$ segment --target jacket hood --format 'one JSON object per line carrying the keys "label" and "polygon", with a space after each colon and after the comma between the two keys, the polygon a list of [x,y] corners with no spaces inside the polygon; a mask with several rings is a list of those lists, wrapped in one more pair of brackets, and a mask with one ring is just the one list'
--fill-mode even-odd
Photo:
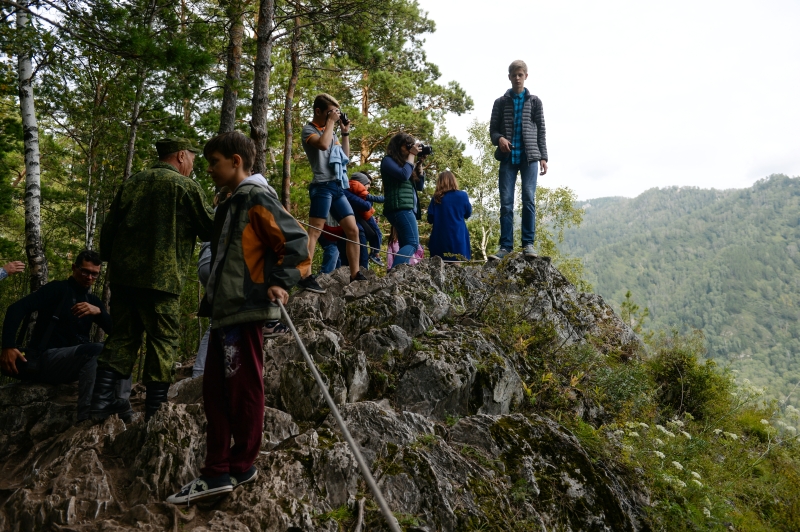
{"label": "jacket hood", "polygon": [[278,198],[277,192],[269,184],[267,180],[263,175],[259,173],[260,174],[254,174],[248,177],[244,180],[237,186],[237,190],[243,185],[248,184],[252,184],[264,188],[272,195],[276,198]]}

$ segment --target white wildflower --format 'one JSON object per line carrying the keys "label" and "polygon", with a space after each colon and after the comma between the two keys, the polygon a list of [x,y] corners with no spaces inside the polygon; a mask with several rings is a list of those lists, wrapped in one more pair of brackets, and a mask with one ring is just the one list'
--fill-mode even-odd
{"label": "white wildflower", "polygon": [[688,432],[684,431],[680,431],[680,433],[688,439],[692,439],[691,435]]}
{"label": "white wildflower", "polygon": [[797,430],[796,428],[792,426],[788,426],[786,429],[788,433],[794,434],[798,431]]}
{"label": "white wildflower", "polygon": [[617,430],[613,432],[613,435],[618,436],[622,436],[624,435],[624,431],[622,430]]}
{"label": "white wildflower", "polygon": [[682,465],[676,461],[671,462],[671,464],[672,466],[681,471],[684,469]]}
{"label": "white wildflower", "polygon": [[623,446],[622,444],[622,449],[630,453],[634,452],[634,448],[632,446],[625,444]]}
{"label": "white wildflower", "polygon": [[702,511],[705,517],[710,518],[712,517],[712,515],[710,511],[707,507],[703,507]]}
{"label": "white wildflower", "polygon": [[699,487],[703,487],[703,484],[699,481],[695,479],[690,480]]}
{"label": "white wildflower", "polygon": [[723,433],[722,429],[716,428],[718,429],[714,429],[713,432],[714,434],[719,436],[720,435]]}
{"label": "white wildflower", "polygon": [[760,422],[763,425],[770,425],[770,423],[769,421],[765,419],[761,419]]}
{"label": "white wildflower", "polygon": [[627,433],[629,437],[639,438],[640,436],[637,432],[633,431],[631,431]]}
{"label": "white wildflower", "polygon": [[686,483],[676,478],[674,484],[679,487],[682,488],[686,487]]}
{"label": "white wildflower", "polygon": [[728,432],[725,432],[724,435],[730,439],[734,440],[738,440],[739,438],[740,437],[736,434]]}
{"label": "white wildflower", "polygon": [[700,474],[694,471],[692,471],[690,475],[699,480],[702,478]]}
{"label": "white wildflower", "polygon": [[736,397],[739,395],[735,392],[730,392],[730,394],[732,397]]}
{"label": "white wildflower", "polygon": [[660,439],[656,438],[655,437],[654,442],[657,446],[663,446],[664,444],[664,442]]}
{"label": "white wildflower", "polygon": [[680,427],[684,427],[684,423],[681,421],[677,419],[673,419],[669,421],[668,420],[667,424],[674,425]]}
{"label": "white wildflower", "polygon": [[656,425],[656,428],[661,432],[666,435],[670,437],[675,437],[675,434],[671,432],[667,429],[661,425]]}
{"label": "white wildflower", "polygon": [[626,421],[625,426],[630,429],[636,428],[638,427],[638,423],[632,422],[627,422]]}
{"label": "white wildflower", "polygon": [[654,451],[654,453],[658,458],[663,459],[665,458],[665,454],[659,451]]}
{"label": "white wildflower", "polygon": [[649,426],[647,423],[640,422],[639,424],[638,422],[638,426],[643,429],[648,430],[649,430],[650,427]]}

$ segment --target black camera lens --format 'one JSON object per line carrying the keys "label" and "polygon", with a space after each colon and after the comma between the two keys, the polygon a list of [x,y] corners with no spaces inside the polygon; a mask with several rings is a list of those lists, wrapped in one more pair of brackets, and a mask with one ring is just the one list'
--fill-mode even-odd
{"label": "black camera lens", "polygon": [[342,112],[340,115],[340,120],[341,124],[345,126],[349,125],[350,122],[346,114],[347,113]]}

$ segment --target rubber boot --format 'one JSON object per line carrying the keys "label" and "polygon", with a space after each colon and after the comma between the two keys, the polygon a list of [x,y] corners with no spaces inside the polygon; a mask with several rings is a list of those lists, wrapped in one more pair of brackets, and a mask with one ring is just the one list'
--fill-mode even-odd
{"label": "rubber boot", "polygon": [[145,423],[158,411],[162,404],[168,401],[168,393],[170,385],[169,383],[157,382],[151,382],[146,384],[145,415]]}
{"label": "rubber boot", "polygon": [[98,368],[94,384],[90,414],[91,418],[96,421],[102,421],[117,413],[126,424],[130,422],[132,417],[133,411],[129,401],[126,399],[120,399],[116,397],[115,391],[117,381],[123,376],[112,370]]}

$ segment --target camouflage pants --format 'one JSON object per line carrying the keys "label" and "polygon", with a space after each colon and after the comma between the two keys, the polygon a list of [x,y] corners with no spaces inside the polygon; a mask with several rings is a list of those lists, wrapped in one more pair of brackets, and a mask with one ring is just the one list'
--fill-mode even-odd
{"label": "camouflage pants", "polygon": [[113,328],[98,359],[98,369],[111,369],[123,375],[131,374],[142,344],[142,334],[146,332],[146,350],[143,368],[143,382],[173,382],[175,372],[174,364],[179,343],[179,295],[151,289],[144,289],[112,284],[110,305]]}

